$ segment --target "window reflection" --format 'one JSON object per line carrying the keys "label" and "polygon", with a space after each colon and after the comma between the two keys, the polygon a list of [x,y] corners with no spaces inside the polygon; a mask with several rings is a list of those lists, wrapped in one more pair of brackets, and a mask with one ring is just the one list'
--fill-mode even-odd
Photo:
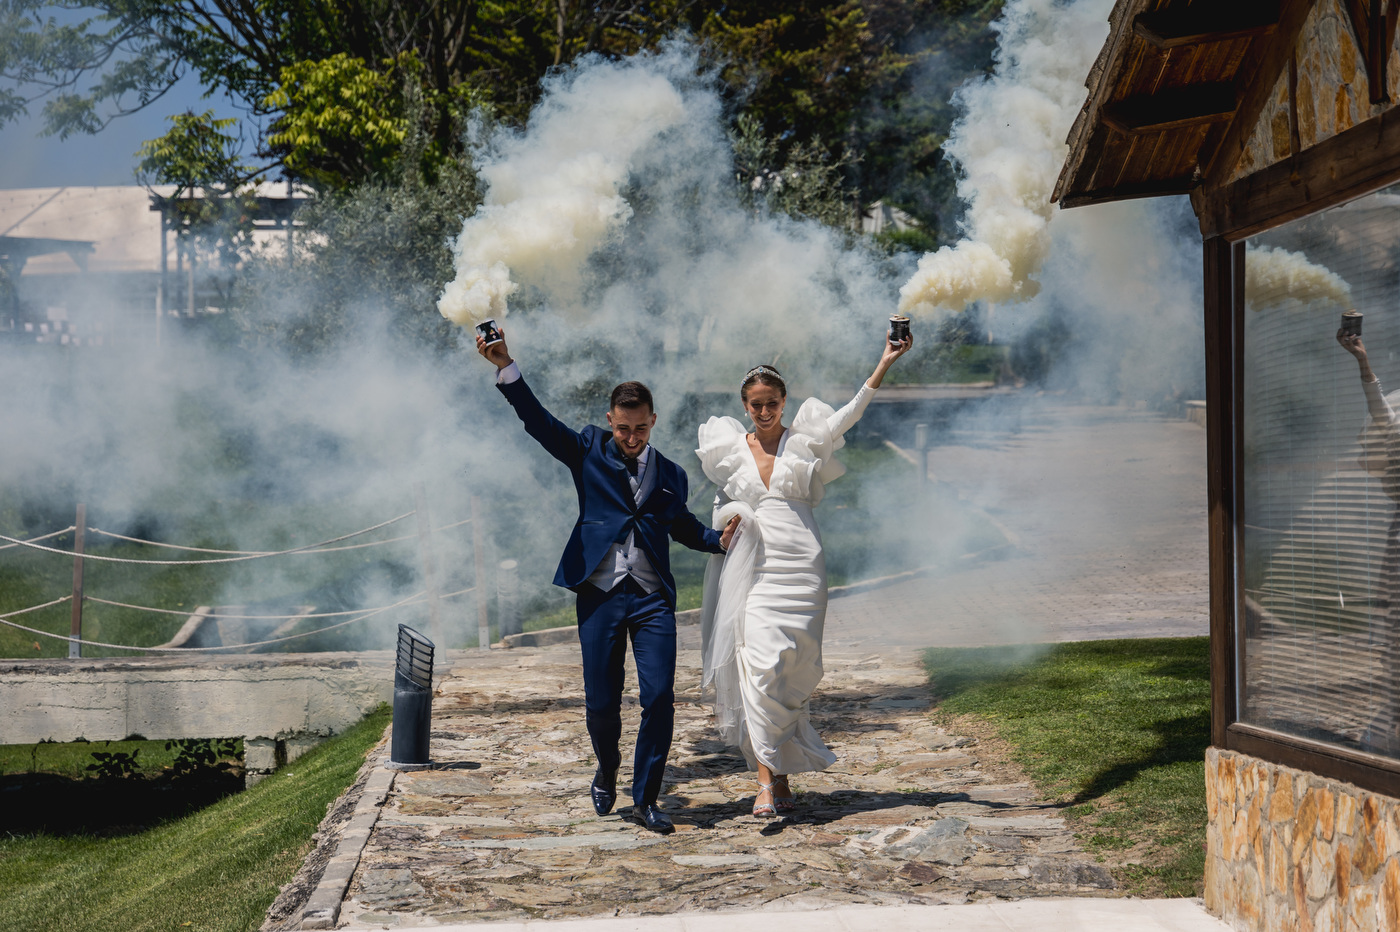
{"label": "window reflection", "polygon": [[[1246,245],[1244,334],[1242,547],[1244,586],[1241,618],[1245,657],[1241,720],[1291,734],[1400,757],[1396,727],[1400,684],[1400,482],[1400,391],[1386,400],[1387,382],[1400,389],[1400,265],[1400,192],[1389,189],[1254,237]],[[1359,339],[1341,332],[1343,312],[1360,312],[1363,331]]]}

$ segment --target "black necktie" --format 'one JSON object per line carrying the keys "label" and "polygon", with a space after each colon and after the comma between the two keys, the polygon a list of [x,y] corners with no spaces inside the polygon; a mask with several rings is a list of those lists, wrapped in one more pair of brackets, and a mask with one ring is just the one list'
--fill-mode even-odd
{"label": "black necktie", "polygon": [[635,458],[624,458],[624,464],[628,474],[634,477],[638,475],[638,460]]}

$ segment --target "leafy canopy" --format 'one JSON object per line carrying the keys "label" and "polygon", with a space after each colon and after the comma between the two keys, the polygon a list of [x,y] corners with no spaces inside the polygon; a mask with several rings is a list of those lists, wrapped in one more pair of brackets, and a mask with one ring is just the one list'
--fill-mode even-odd
{"label": "leafy canopy", "polygon": [[[42,101],[45,131],[62,135],[97,132],[113,117],[152,105],[179,79],[193,73],[209,94],[226,94],[270,127],[258,150],[266,169],[280,165],[293,177],[336,189],[382,176],[400,154],[406,132],[404,94],[419,95],[428,141],[423,157],[428,168],[461,154],[463,115],[471,106],[486,106],[501,121],[520,123],[529,114],[545,71],[591,53],[617,57],[652,47],[681,30],[701,40],[737,111],[749,114],[776,146],[777,165],[787,161],[794,147],[846,149],[830,158],[860,201],[884,197],[935,223],[951,192],[951,172],[941,162],[940,146],[952,117],[947,94],[965,77],[989,68],[992,38],[987,26],[1002,0],[732,0],[723,4],[688,0],[610,0],[606,3],[506,0],[192,0],[0,0],[0,127]],[[201,145],[201,127],[182,122],[171,131],[194,130]],[[182,145],[168,136],[161,148]]]}
{"label": "leafy canopy", "polygon": [[167,134],[144,143],[138,153],[138,178],[149,184],[174,184],[179,189],[172,195],[177,197],[198,187],[231,191],[258,173],[256,169],[242,163],[240,140],[227,132],[239,122],[232,118],[215,119],[212,109],[199,114],[188,112],[168,118],[173,127]]}

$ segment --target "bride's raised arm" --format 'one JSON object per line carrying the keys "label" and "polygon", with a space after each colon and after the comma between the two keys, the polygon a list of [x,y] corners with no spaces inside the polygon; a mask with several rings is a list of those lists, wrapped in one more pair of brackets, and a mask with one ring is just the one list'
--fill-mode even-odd
{"label": "bride's raised arm", "polygon": [[833,437],[841,436],[860,419],[876,390],[881,386],[884,376],[895,361],[912,347],[912,334],[901,343],[885,342],[883,353],[872,374],[848,403],[832,415],[828,422],[828,426]]}

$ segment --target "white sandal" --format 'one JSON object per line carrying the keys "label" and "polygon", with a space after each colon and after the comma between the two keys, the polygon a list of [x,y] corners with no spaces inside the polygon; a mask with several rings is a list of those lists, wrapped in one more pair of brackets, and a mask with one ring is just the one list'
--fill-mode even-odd
{"label": "white sandal", "polygon": [[756,794],[755,801],[752,811],[753,816],[759,818],[770,818],[776,816],[777,812],[776,806],[774,802],[759,804],[758,798],[764,790],[770,791],[770,799],[774,798],[772,793],[775,783],[765,783],[759,782],[759,793]]}
{"label": "white sandal", "polygon": [[777,812],[791,812],[797,810],[795,797],[786,776],[777,776],[774,781],[774,786],[780,783],[784,785],[788,795],[779,798],[773,791],[773,799]]}

